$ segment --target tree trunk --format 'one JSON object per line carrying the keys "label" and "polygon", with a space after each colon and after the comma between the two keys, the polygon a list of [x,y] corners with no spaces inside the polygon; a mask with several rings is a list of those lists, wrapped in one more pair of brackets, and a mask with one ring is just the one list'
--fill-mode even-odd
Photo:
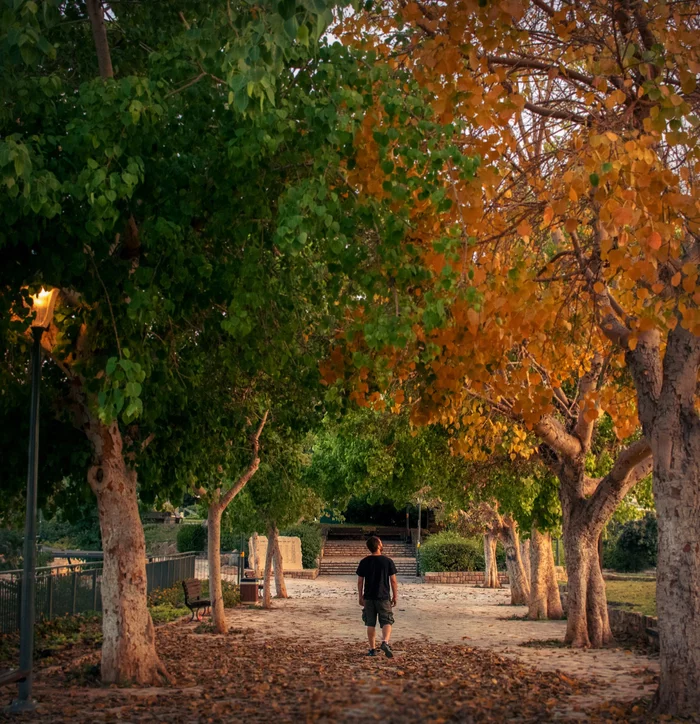
{"label": "tree trunk", "polygon": [[212,621],[215,633],[226,634],[228,630],[224,607],[221,576],[220,535],[223,509],[217,503],[212,503],[209,508],[208,515],[208,556],[209,578],[209,598],[211,602]]}
{"label": "tree trunk", "polygon": [[116,421],[107,426],[91,418],[87,432],[95,451],[94,465],[88,470],[88,481],[97,498],[104,556],[101,589],[102,600],[103,632],[101,675],[103,683],[156,685],[169,677],[156,652],[154,627],[147,605],[146,550],[144,533],[139,514],[136,489],[136,473],[128,468],[124,459],[121,434]]}
{"label": "tree trunk", "polygon": [[657,702],[660,712],[676,715],[700,712],[700,541],[700,430],[697,423],[692,435],[686,427],[685,434],[664,439],[659,431],[654,457],[655,464],[654,485],[658,522],[657,599],[661,673]]}
{"label": "tree trunk", "polygon": [[533,620],[542,619],[563,619],[563,611],[555,571],[551,535],[542,533],[533,525],[531,532],[530,546],[531,566],[531,587],[529,603],[528,618]]}
{"label": "tree trunk", "polygon": [[572,506],[574,510],[564,514],[563,534],[568,578],[567,593],[567,627],[565,642],[573,647],[586,648],[592,647],[597,648],[614,641],[609,622],[605,587],[598,556],[598,539],[602,525],[599,521],[594,523],[586,520],[585,511],[586,501],[582,500]]}
{"label": "tree trunk", "polygon": [[519,540],[516,521],[505,517],[500,533],[500,537],[505,549],[506,557],[506,566],[509,578],[512,605],[527,605],[530,597],[530,590],[522,560],[520,555]]}
{"label": "tree trunk", "polygon": [[274,548],[273,541],[270,540],[270,536],[268,536],[264,575],[263,602],[263,608],[268,609],[272,608],[271,584],[274,553]]}
{"label": "tree trunk", "polygon": [[530,539],[521,539],[520,544],[520,553],[528,585],[531,585],[531,568],[530,561],[531,557],[530,550]]}
{"label": "tree trunk", "polygon": [[498,572],[496,556],[497,542],[496,536],[490,533],[486,533],[483,537],[484,541],[485,567],[485,574],[484,587],[489,588],[501,588]]}
{"label": "tree trunk", "polygon": [[273,542],[273,549],[274,571],[276,595],[277,598],[288,598],[284,577],[284,570],[282,557],[279,545],[279,532],[276,525],[270,526],[270,534],[268,537],[268,546]]}

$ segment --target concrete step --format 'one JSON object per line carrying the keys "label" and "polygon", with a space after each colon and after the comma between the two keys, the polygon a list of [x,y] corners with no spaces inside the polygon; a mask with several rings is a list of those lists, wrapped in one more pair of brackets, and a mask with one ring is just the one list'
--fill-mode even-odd
{"label": "concrete step", "polygon": [[[347,557],[351,556],[358,557],[363,557],[370,554],[368,550],[365,546],[332,546],[327,544],[324,547],[324,556],[341,557]],[[415,550],[410,546],[397,546],[395,547],[384,547],[383,554],[393,558],[396,557],[411,557],[415,556]]]}
{"label": "concrete step", "polygon": [[[324,558],[320,564],[319,571],[319,575],[354,575],[356,571],[359,560],[350,558],[336,558],[328,559]],[[407,576],[415,576],[416,572],[416,562],[415,558],[404,558],[400,559],[394,559],[398,575]]]}

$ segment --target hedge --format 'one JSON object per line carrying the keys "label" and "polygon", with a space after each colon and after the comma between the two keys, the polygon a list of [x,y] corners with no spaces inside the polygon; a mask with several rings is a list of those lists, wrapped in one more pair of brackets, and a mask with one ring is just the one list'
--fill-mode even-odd
{"label": "hedge", "polygon": [[485,567],[483,544],[479,539],[468,539],[452,532],[444,532],[430,536],[420,548],[419,561],[421,573],[430,572],[471,571],[483,571]]}
{"label": "hedge", "polygon": [[658,531],[656,516],[649,512],[643,519],[628,521],[618,528],[610,540],[605,541],[603,566],[621,572],[636,572],[655,567],[657,562]]}
{"label": "hedge", "polygon": [[322,543],[322,538],[319,524],[306,523],[302,523],[286,529],[280,534],[286,536],[295,536],[300,538],[301,542],[303,569],[311,569],[317,567],[317,560],[320,555]]}
{"label": "hedge", "polygon": [[204,526],[196,524],[180,524],[177,536],[177,550],[182,553],[194,551],[201,552],[207,550],[207,530]]}

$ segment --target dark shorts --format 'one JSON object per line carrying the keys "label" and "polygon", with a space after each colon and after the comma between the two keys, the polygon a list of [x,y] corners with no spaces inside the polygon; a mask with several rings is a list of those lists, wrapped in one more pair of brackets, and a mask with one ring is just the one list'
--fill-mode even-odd
{"label": "dark shorts", "polygon": [[367,627],[375,627],[378,617],[380,627],[393,624],[394,618],[390,599],[382,600],[365,599],[365,604],[362,611],[362,619]]}

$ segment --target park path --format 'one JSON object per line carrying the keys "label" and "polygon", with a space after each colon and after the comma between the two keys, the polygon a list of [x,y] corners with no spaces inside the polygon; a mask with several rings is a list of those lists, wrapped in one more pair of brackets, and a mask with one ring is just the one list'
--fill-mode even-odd
{"label": "park path", "polygon": [[[652,695],[659,666],[657,658],[622,648],[598,650],[573,650],[555,645],[564,638],[566,623],[562,621],[530,621],[513,619],[526,613],[526,607],[509,605],[510,595],[508,588],[494,590],[462,585],[426,585],[409,578],[399,578],[399,602],[393,636],[393,640],[425,638],[426,642],[460,644],[487,649],[544,671],[558,671],[566,675],[594,682],[594,689],[567,704],[567,714],[575,716],[574,709],[594,707],[604,701],[628,701]],[[272,612],[249,607],[228,611],[231,626],[253,629],[264,639],[282,635],[308,636],[312,640],[321,640],[325,637],[353,642],[363,641],[365,635],[356,593],[356,578],[348,576],[325,576],[312,580],[288,579],[286,583],[290,599],[275,600]],[[520,646],[529,641],[548,641],[550,645]]]}

